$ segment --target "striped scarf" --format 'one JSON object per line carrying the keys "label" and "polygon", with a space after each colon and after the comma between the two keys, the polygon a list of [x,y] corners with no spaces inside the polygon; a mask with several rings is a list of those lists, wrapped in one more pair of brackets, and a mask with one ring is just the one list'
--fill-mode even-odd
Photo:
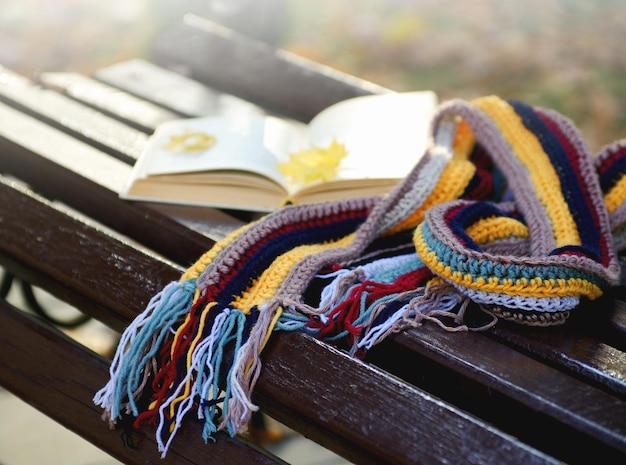
{"label": "striped scarf", "polygon": [[386,196],[286,207],[232,233],[200,258],[179,280],[166,286],[124,332],[110,370],[111,379],[93,398],[111,424],[132,414],[136,426],[146,423],[155,425],[159,450],[165,455],[186,414],[193,412],[202,422],[205,441],[222,429],[233,435],[245,430],[255,406],[250,396],[261,369],[260,355],[273,331],[302,331],[359,357],[391,333],[430,322],[452,331],[488,329],[501,319],[537,326],[561,325],[582,300],[595,299],[620,280],[616,253],[626,246],[626,142],[608,146],[596,157],[591,157],[572,122],[555,112],[489,96],[472,102],[454,101],[443,103],[433,121],[431,143],[425,154],[416,154],[416,167]]}

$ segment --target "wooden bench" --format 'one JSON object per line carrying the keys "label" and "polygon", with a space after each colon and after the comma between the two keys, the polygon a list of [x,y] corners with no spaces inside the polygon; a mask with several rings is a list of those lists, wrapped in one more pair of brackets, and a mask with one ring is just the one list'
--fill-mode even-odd
{"label": "wooden bench", "polygon": [[[0,266],[22,279],[44,289],[120,332],[162,286],[174,279],[217,240],[253,216],[205,208],[177,207],[121,201],[117,195],[148,135],[159,122],[178,117],[207,114],[224,104],[236,111],[264,111],[305,120],[329,104],[353,96],[388,90],[262,45],[194,16],[164,34],[155,46],[151,62],[129,61],[103,69],[89,77],[72,74],[42,74],[35,83],[4,69],[0,74]],[[626,456],[626,307],[622,288],[594,304],[593,313],[581,308],[566,326],[552,329],[519,328],[504,323],[486,333],[446,333],[428,325],[393,336],[370,352],[365,363],[302,334],[276,333],[263,353],[264,367],[253,397],[263,412],[353,462],[363,464],[419,464],[474,463],[521,464],[580,463],[623,463]],[[0,300],[0,384],[63,425],[125,463],[172,463],[271,464],[284,463],[243,436],[232,438],[219,433],[216,443],[203,444],[199,424],[188,420],[165,459],[160,459],[151,431],[144,429],[121,441],[122,431],[109,431],[91,397],[107,380],[109,362],[35,317]]]}

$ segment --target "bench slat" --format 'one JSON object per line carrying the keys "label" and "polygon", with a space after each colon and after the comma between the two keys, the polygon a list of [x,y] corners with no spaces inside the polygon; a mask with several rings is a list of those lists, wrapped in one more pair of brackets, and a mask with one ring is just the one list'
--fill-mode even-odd
{"label": "bench slat", "polygon": [[186,15],[183,20],[161,35],[153,46],[151,60],[166,68],[181,70],[189,77],[221,91],[235,95],[269,110],[307,122],[318,112],[332,104],[350,97],[388,92],[388,89],[297,56],[282,50],[276,50],[266,44],[249,38],[195,15]]}
{"label": "bench slat", "polygon": [[[486,335],[475,333],[449,334],[436,327],[426,325],[420,328],[395,335],[370,353],[368,361],[429,391],[486,419],[495,425],[520,438],[567,461],[575,461],[584,451],[593,452],[599,456],[616,458],[626,453],[626,405],[623,400],[495,341]],[[572,443],[565,451],[561,446],[564,440]]]}
{"label": "bench slat", "polygon": [[37,80],[41,85],[62,93],[84,104],[122,121],[147,134],[151,134],[159,124],[174,119],[181,118],[181,114],[169,110],[94,79],[77,73],[46,72],[38,75]]}
{"label": "bench slat", "polygon": [[157,66],[144,60],[134,59],[99,69],[93,77],[104,83],[125,91],[154,103],[166,109],[177,113],[184,117],[193,117],[227,115],[254,114],[266,114],[265,110],[258,106],[227,93],[218,92],[182,75]]}
{"label": "bench slat", "polygon": [[[281,408],[277,413],[274,407],[268,410],[280,420],[286,421],[297,413],[320,423],[324,430],[338,434],[334,441],[362,444],[366,455],[360,458],[349,455],[355,451],[347,444],[336,452],[361,463],[420,464],[448,463],[462,458],[469,463],[549,463],[553,460],[512,437],[503,434],[477,418],[470,416],[432,395],[404,383],[390,375],[352,358],[309,337],[296,333],[274,335],[264,354],[265,363],[257,387],[258,396],[266,396],[268,392],[281,393]],[[288,357],[281,356],[280,351],[288,352]]]}
{"label": "bench slat", "polygon": [[97,230],[80,216],[72,217],[48,201],[34,194],[16,182],[0,177],[0,217],[2,221],[0,255],[10,268],[32,283],[47,289],[53,294],[103,322],[120,333],[143,306],[147,305],[150,294],[156,294],[166,282],[179,279],[182,269],[165,260],[138,253],[129,253],[134,247],[110,231]]}
{"label": "bench slat", "polygon": [[492,333],[500,342],[530,353],[545,363],[555,365],[576,376],[584,378],[589,382],[603,387],[607,391],[626,399],[626,353],[619,349],[603,342],[594,337],[590,330],[592,326],[582,327],[575,324],[570,324],[557,329],[542,331],[525,331],[519,328],[503,325],[494,329]]}

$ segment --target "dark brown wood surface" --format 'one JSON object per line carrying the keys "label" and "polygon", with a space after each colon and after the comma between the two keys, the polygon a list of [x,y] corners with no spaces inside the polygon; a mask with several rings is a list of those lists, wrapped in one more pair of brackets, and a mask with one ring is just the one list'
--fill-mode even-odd
{"label": "dark brown wood surface", "polygon": [[626,400],[626,349],[624,345],[626,337],[611,333],[619,326],[624,314],[624,302],[609,297],[599,302],[588,303],[577,309],[581,314],[574,316],[568,324],[561,328],[549,329],[545,331],[524,331],[508,325],[503,325],[492,332],[493,337],[500,342],[530,353],[536,358],[547,364],[555,365],[588,383],[597,385],[601,388]]}
{"label": "dark brown wood surface", "polygon": [[[298,428],[317,441],[358,463],[436,464],[446,462],[448,457],[470,457],[469,463],[497,463],[514,457],[515,462],[533,464],[554,463],[553,459],[427,393],[301,334],[276,334],[265,355],[265,369],[258,383],[258,393],[266,412]],[[157,260],[145,250],[133,247],[90,226],[78,218],[73,218],[11,182],[1,182],[0,187],[0,216],[7,225],[0,231],[0,256],[2,263],[119,331],[140,311],[155,292],[180,274],[181,270],[164,261]],[[27,398],[32,395],[28,386],[17,387],[9,380],[9,384]],[[446,438],[446,455],[442,455],[441,438]],[[392,421],[376,421],[387,417]]]}
{"label": "dark brown wood surface", "polygon": [[[522,352],[497,342],[487,335],[475,333],[453,334],[443,333],[439,328],[427,326],[396,335],[371,353],[368,361],[472,413],[517,437],[570,463],[576,463],[586,452],[616,461],[626,453],[626,404],[623,397],[613,395],[554,366],[541,362]],[[561,447],[564,442],[570,444],[568,448]]]}

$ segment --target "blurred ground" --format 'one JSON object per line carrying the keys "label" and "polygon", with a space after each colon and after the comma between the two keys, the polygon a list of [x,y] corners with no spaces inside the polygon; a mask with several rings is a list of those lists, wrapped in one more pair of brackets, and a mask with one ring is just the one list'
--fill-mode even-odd
{"label": "blurred ground", "polygon": [[555,109],[572,118],[593,150],[626,134],[626,60],[622,49],[626,39],[626,2],[619,0],[456,0],[107,0],[0,0],[0,64],[28,75],[41,70],[66,70],[86,72],[126,58],[145,57],[155,35],[190,11],[217,20],[243,32],[294,52],[397,90],[433,89],[443,98],[471,98],[487,94],[495,94]]}

